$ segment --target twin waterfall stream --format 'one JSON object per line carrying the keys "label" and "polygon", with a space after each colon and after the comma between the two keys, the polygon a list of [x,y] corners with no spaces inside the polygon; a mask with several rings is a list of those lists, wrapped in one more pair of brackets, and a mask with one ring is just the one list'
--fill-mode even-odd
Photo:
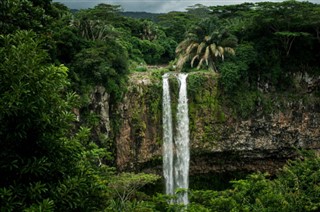
{"label": "twin waterfall stream", "polygon": [[[165,181],[166,195],[174,195],[177,189],[184,189],[178,192],[176,203],[187,205],[188,203],[188,195],[187,191],[189,183],[188,181],[190,153],[189,150],[189,123],[188,110],[187,87],[186,79],[188,75],[181,73],[167,73],[163,75],[163,170]],[[176,118],[176,130],[173,129],[170,91],[169,80],[170,75],[175,75],[180,85]]]}

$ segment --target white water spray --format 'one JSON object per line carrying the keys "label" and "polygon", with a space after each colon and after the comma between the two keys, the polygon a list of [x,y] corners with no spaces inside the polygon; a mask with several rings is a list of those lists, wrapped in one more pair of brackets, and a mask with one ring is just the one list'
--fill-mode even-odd
{"label": "white water spray", "polygon": [[172,117],[171,105],[170,90],[168,77],[170,75],[167,74],[163,75],[163,100],[162,104],[163,108],[163,172],[165,180],[165,184],[166,194],[171,195],[173,195],[174,191],[173,167],[173,138]]}
{"label": "white water spray", "polygon": [[177,114],[177,127],[175,139],[176,151],[176,160],[174,166],[176,188],[181,188],[186,190],[178,195],[178,203],[182,203],[186,205],[188,204],[188,196],[187,191],[189,183],[188,179],[189,171],[189,162],[190,158],[189,147],[189,126],[188,107],[187,90],[187,86],[186,79],[188,75],[186,74],[179,74],[178,79],[180,83],[179,97],[178,101]]}
{"label": "white water spray", "polygon": [[163,139],[163,170],[165,179],[166,189],[166,194],[171,195],[178,189],[183,189],[186,191],[181,191],[178,195],[177,203],[188,205],[188,196],[187,191],[189,183],[188,181],[190,156],[189,149],[189,125],[188,108],[187,89],[187,85],[186,81],[188,74],[178,74],[177,76],[180,86],[176,118],[177,118],[175,141],[175,154],[176,156],[173,164],[173,136],[171,106],[171,102],[169,90],[168,74],[163,75],[163,132],[164,130]]}

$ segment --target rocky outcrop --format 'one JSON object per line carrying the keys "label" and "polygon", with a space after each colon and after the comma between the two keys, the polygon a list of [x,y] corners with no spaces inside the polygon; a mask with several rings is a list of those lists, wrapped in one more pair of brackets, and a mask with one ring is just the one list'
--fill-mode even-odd
{"label": "rocky outcrop", "polygon": [[[267,171],[272,173],[282,166],[287,159],[293,158],[296,154],[296,149],[320,149],[320,99],[312,93],[295,94],[293,98],[286,98],[279,94],[265,94],[271,103],[267,107],[258,101],[248,117],[241,118],[217,97],[218,87],[217,83],[218,77],[213,73],[203,73],[199,72],[190,74],[188,78],[189,111],[190,121],[190,140],[191,150],[190,173],[226,172],[231,171]],[[162,72],[133,73],[128,83],[128,89],[123,100],[118,109],[120,116],[120,128],[116,140],[117,157],[116,161],[119,170],[134,171],[153,171],[162,172],[162,124],[161,111],[162,85],[161,78]],[[172,79],[172,100],[176,94],[178,84]]]}

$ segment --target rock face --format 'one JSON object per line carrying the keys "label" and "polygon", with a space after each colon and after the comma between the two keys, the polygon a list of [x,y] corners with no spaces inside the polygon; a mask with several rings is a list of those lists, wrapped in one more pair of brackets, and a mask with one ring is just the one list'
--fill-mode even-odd
{"label": "rock face", "polygon": [[99,135],[103,134],[104,136],[109,137],[109,133],[111,132],[110,121],[109,114],[110,110],[109,106],[110,96],[107,92],[105,88],[102,86],[96,86],[90,96],[90,100],[91,104],[90,105],[90,113],[93,113],[99,116],[99,127],[95,128],[95,135]]}
{"label": "rock face", "polygon": [[[273,173],[284,164],[286,160],[294,157],[296,150],[300,148],[309,149],[320,149],[320,98],[311,93],[299,94],[289,98],[284,98],[282,94],[265,93],[263,98],[268,99],[268,104],[260,102],[261,97],[255,99],[251,113],[245,118],[241,118],[218,97],[217,76],[213,73],[203,73],[199,72],[190,74],[188,78],[189,111],[190,123],[190,143],[191,147],[190,174],[194,174],[214,172],[243,171],[266,171]],[[161,173],[162,169],[162,101],[162,91],[161,72],[135,73],[130,76],[127,92],[118,110],[120,114],[120,129],[116,139],[116,145],[117,153],[116,160],[119,170],[134,171],[151,171]],[[174,101],[179,85],[171,79],[172,95]],[[173,112],[176,103],[173,101]]]}
{"label": "rock face", "polygon": [[218,172],[243,170],[248,171],[266,171],[274,173],[286,160],[295,157],[295,149],[303,148],[304,149],[320,149],[320,134],[319,127],[320,115],[319,111],[315,111],[311,112],[305,109],[291,110],[286,113],[280,112],[273,114],[268,118],[263,117],[258,119],[253,118],[245,121],[228,121],[228,124],[221,129],[226,132],[220,141],[213,142],[211,146],[207,144],[197,148],[192,145],[192,148],[198,152],[192,161],[191,166],[194,173],[201,173],[213,171]]}
{"label": "rock face", "polygon": [[120,114],[120,128],[116,140],[116,148],[117,152],[116,161],[119,170],[124,170],[137,171],[143,168],[143,164],[152,160],[156,157],[162,157],[161,146],[162,133],[161,124],[161,115],[159,112],[161,109],[161,102],[162,88],[159,80],[150,73],[136,73],[131,75],[128,84],[128,88],[122,103],[119,106],[118,110]]}

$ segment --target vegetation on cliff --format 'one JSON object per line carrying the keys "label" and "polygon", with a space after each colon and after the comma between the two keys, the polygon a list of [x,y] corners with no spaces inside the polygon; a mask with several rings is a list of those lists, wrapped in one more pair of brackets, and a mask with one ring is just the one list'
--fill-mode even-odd
{"label": "vegetation on cliff", "polygon": [[[279,3],[265,2],[236,5],[206,7],[199,5],[188,8],[186,12],[172,12],[158,16],[158,22],[121,16],[120,6],[101,4],[91,9],[72,12],[64,5],[46,0],[2,0],[0,7],[0,211],[178,211],[183,209],[193,211],[316,211],[320,209],[319,194],[319,157],[311,153],[303,154],[297,161],[290,161],[274,179],[264,174],[253,174],[246,179],[233,182],[233,188],[222,191],[190,191],[191,203],[187,209],[167,202],[171,197],[158,194],[145,194],[139,190],[142,186],[156,182],[160,177],[149,174],[117,174],[115,163],[116,152],[114,142],[120,128],[118,106],[127,90],[128,73],[148,70],[149,65],[169,64],[168,69],[175,72],[177,66],[187,72],[197,71],[192,67],[197,64],[198,68],[214,70],[218,73],[202,71],[197,75],[190,74],[188,91],[190,95],[190,117],[200,116],[205,125],[197,129],[203,129],[202,143],[219,141],[218,129],[225,121],[225,113],[232,114],[236,118],[247,118],[260,108],[266,113],[274,108],[275,92],[291,94],[292,102],[304,95],[303,103],[311,102],[312,97],[319,97],[320,51],[320,5],[307,2],[287,1]],[[110,109],[111,129],[110,136],[102,142],[100,134],[95,134],[94,130],[100,117],[90,111],[90,95],[96,85],[105,87],[110,97]],[[144,102],[153,118],[149,123],[160,123],[161,107],[159,85],[153,87],[147,94],[149,100]],[[142,137],[147,126],[141,119],[142,107],[133,116],[133,134],[137,137]],[[165,70],[150,72],[153,77],[159,79]],[[191,129],[196,130],[199,124],[191,117]],[[227,105],[231,111],[222,111],[222,105]],[[80,109],[81,119],[75,119]],[[296,82],[298,75],[303,83]],[[175,54],[176,48],[181,57]]]}

